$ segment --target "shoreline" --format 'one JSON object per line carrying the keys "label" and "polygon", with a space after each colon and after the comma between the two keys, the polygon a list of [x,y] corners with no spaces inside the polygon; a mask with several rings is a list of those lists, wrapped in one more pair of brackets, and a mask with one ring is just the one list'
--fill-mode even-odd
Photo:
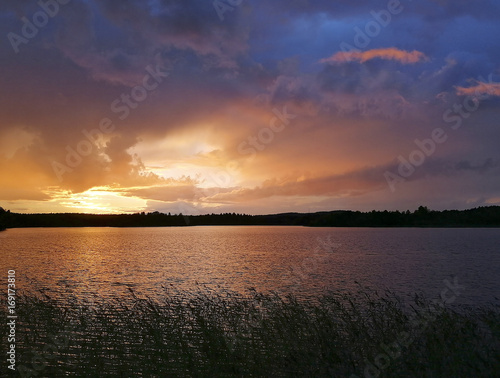
{"label": "shoreline", "polygon": [[313,213],[286,213],[262,215],[256,215],[229,213],[196,215],[168,214],[157,212],[126,214],[100,214],[66,213],[25,214],[0,211],[0,226],[8,228],[54,227],[180,227],[203,226],[283,226],[371,228],[500,228],[500,206],[481,207],[465,210],[450,210],[436,211],[430,210],[426,207],[421,206],[413,212],[407,211],[376,211],[366,212],[346,210],[325,211]]}
{"label": "shoreline", "polygon": [[417,226],[413,225],[389,226],[384,225],[380,226],[319,226],[276,224],[268,224],[264,225],[260,224],[221,224],[217,225],[207,224],[199,224],[197,225],[178,225],[166,226],[162,225],[140,226],[115,226],[111,225],[107,226],[92,225],[64,226],[28,226],[8,227],[0,230],[0,231],[6,231],[10,229],[37,229],[68,228],[72,229],[83,228],[105,228],[128,229],[137,229],[142,228],[146,229],[151,228],[182,228],[205,227],[294,227],[317,228],[346,229],[354,229],[358,228],[363,229],[493,229],[500,228],[500,225],[421,225]]}

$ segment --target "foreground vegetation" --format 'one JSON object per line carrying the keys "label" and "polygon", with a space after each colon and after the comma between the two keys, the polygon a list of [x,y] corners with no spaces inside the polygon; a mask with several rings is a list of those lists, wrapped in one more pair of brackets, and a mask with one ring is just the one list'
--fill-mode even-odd
{"label": "foreground vegetation", "polygon": [[[417,296],[411,303],[406,303],[391,293],[380,294],[363,292],[346,295],[333,293],[309,301],[252,291],[244,295],[205,290],[196,294],[167,293],[161,301],[137,297],[132,291],[128,298],[87,303],[72,299],[56,300],[43,294],[18,296],[17,367],[21,376],[171,376],[188,377],[231,376],[361,377],[365,376],[410,377],[497,377],[500,370],[500,307],[452,310]],[[2,321],[1,334],[7,334],[6,324]],[[2,303],[2,312],[7,307]]]}

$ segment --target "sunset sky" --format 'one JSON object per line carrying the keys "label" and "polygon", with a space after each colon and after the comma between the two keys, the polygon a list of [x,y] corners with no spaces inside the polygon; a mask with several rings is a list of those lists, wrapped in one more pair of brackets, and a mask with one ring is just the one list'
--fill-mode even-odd
{"label": "sunset sky", "polygon": [[0,206],[15,212],[71,212],[112,213],[154,211],[190,214],[229,212],[260,214],[296,211],[309,212],[341,209],[364,210],[413,210],[422,204],[434,209],[460,209],[500,204],[500,1],[440,0],[399,1],[295,0],[28,0],[3,0],[0,5]]}

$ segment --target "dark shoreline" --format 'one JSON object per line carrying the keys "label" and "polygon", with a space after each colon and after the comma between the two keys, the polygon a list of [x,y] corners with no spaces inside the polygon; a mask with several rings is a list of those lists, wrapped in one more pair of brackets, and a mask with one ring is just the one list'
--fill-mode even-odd
{"label": "dark shoreline", "polygon": [[240,226],[244,225],[263,226],[296,226],[319,227],[404,228],[494,228],[500,227],[500,206],[481,207],[467,210],[455,210],[433,211],[421,206],[413,212],[407,211],[376,211],[366,212],[342,210],[312,213],[288,213],[264,215],[251,215],[231,213],[198,215],[166,214],[157,212],[129,214],[107,215],[69,213],[37,214],[29,214],[11,213],[0,208],[0,229],[7,228],[58,227],[173,227],[200,226]]}
{"label": "dark shoreline", "polygon": [[0,230],[0,232],[15,229],[36,229],[67,228],[114,228],[118,229],[161,228],[174,228],[197,227],[211,227],[209,226],[222,227],[254,226],[261,227],[287,227],[291,226],[296,227],[319,228],[356,229],[354,228],[373,229],[495,229],[500,227],[495,225],[494,226],[488,225],[484,226],[480,225],[474,226],[467,225],[463,226],[416,226],[313,226],[291,225],[247,225],[230,224],[228,225],[188,225],[180,226],[182,225],[170,226],[91,226],[87,225],[83,226],[32,226],[10,227]]}

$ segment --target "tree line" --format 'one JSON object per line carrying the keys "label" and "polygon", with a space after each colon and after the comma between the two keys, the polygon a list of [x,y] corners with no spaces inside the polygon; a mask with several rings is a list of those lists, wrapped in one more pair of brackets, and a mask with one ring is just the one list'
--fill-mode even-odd
{"label": "tree line", "polygon": [[431,210],[421,205],[416,211],[375,211],[366,212],[342,210],[312,213],[288,213],[265,215],[252,215],[231,213],[196,215],[166,214],[155,211],[147,213],[101,215],[95,214],[67,213],[33,214],[27,214],[13,213],[0,207],[0,230],[7,228],[42,227],[155,227],[213,225],[291,225],[317,227],[500,227],[500,206],[479,207],[467,210],[455,210],[435,211]]}

